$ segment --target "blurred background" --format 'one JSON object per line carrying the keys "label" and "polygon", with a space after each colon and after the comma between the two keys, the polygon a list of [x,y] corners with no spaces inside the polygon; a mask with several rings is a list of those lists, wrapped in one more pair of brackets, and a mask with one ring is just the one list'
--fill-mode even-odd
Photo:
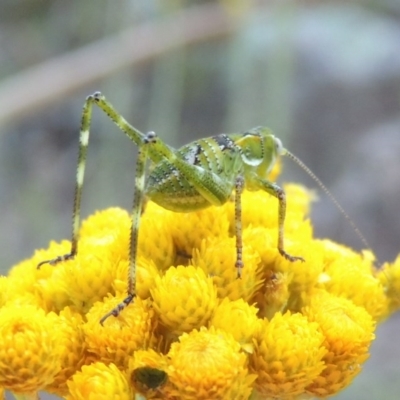
{"label": "blurred background", "polygon": [[[86,96],[100,89],[119,111],[140,131],[153,130],[170,145],[179,146],[197,138],[224,132],[238,132],[260,125],[269,126],[289,150],[301,158],[330,189],[367,238],[380,262],[392,261],[400,251],[400,0],[341,1],[169,0],[98,0],[94,2],[51,0],[0,0],[0,266],[2,273],[40,247],[46,247],[50,239],[69,238],[81,109]],[[94,110],[83,203],[83,216],[111,205],[131,208],[136,148],[100,111]],[[398,399],[400,367],[400,317],[394,317],[378,329],[371,357],[361,375],[336,399]],[[350,225],[309,177],[287,158],[280,182],[296,180],[320,193],[312,214],[317,236],[328,237],[361,250],[362,244]]]}

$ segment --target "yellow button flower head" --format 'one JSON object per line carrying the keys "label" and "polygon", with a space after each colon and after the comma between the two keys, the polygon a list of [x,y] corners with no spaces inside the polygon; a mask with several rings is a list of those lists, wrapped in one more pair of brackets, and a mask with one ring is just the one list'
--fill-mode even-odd
{"label": "yellow button flower head", "polygon": [[[277,220],[278,201],[274,197],[267,195],[261,191],[252,192],[247,190],[242,193],[241,201],[242,205],[242,224],[243,228],[250,226],[256,227],[261,226],[265,228],[276,228]],[[230,234],[234,234],[235,230],[235,206],[234,202],[227,202],[222,208],[226,209],[228,214]],[[254,207],[256,203],[258,207]]]}
{"label": "yellow button flower head", "polygon": [[388,307],[386,313],[382,315],[382,319],[387,317],[400,309],[400,254],[393,263],[387,263],[377,272],[377,277],[382,284],[384,288],[387,297],[388,303]]}
{"label": "yellow button flower head", "polygon": [[324,247],[325,263],[324,276],[324,286],[327,291],[333,294],[352,300],[355,304],[365,308],[377,321],[387,314],[388,303],[383,285],[375,275],[375,268],[373,264],[373,258],[368,252],[361,255],[347,248],[326,240],[321,242]]}
{"label": "yellow button flower head", "polygon": [[287,248],[290,254],[300,254],[304,258],[304,262],[290,262],[282,257],[276,258],[275,269],[290,276],[289,291],[288,308],[293,311],[299,311],[303,305],[304,298],[309,296],[310,292],[314,289],[323,270],[323,255],[320,244],[314,240],[301,238],[300,236],[287,243]]}
{"label": "yellow button flower head", "polygon": [[168,354],[170,361],[168,372],[168,382],[172,385],[167,385],[163,388],[164,398],[173,398],[189,400],[228,399],[247,400],[251,394],[252,386],[255,376],[248,373],[246,353],[241,352],[239,343],[235,341],[231,335],[221,330],[212,327],[208,330],[203,327],[199,331],[195,330],[188,334],[184,334],[179,338],[179,342],[173,343]]}
{"label": "yellow button flower head", "polygon": [[[256,250],[260,257],[264,268],[275,272],[282,271],[282,267],[278,264],[282,262],[282,258],[277,248],[277,244],[278,230],[276,226],[272,228],[267,228],[260,226],[253,227],[251,225],[243,230],[243,243],[250,243],[254,250]],[[297,223],[295,231],[285,233],[285,247],[289,251],[299,251],[298,247],[307,248],[312,240],[312,228],[310,221],[307,220]],[[302,245],[298,245],[299,240]],[[284,269],[288,269],[287,265]]]}
{"label": "yellow button flower head", "polygon": [[101,300],[109,293],[114,294],[112,290],[112,285],[116,271],[120,262],[118,258],[114,258],[108,246],[100,245],[96,245],[92,242],[89,246],[87,242],[83,241],[76,257],[63,263],[63,273],[62,280],[59,284],[63,286],[68,294],[74,305],[82,314],[88,312],[94,303]]}
{"label": "yellow button flower head", "polygon": [[322,290],[315,293],[310,300],[310,305],[304,308],[304,313],[310,320],[318,323],[325,339],[324,344],[328,351],[323,358],[326,367],[318,377],[307,388],[308,392],[320,397],[330,396],[348,385],[361,370],[362,363],[369,357],[368,350],[374,336],[375,323],[370,315],[364,308],[357,306],[348,299],[337,297]]}
{"label": "yellow button flower head", "polygon": [[68,393],[67,382],[70,377],[81,368],[85,361],[86,357],[85,351],[86,347],[84,339],[83,326],[83,319],[80,314],[73,312],[70,308],[66,307],[55,320],[55,323],[53,329],[57,330],[60,336],[59,341],[59,345],[63,350],[62,354],[60,358],[61,364],[61,369],[57,374],[51,384],[46,387],[46,391],[56,394],[60,396],[64,396]]}
{"label": "yellow button flower head", "polygon": [[314,286],[323,269],[323,253],[320,244],[311,238],[303,235],[303,231],[290,236],[285,244],[287,250],[291,254],[300,254],[304,258],[304,262],[292,262],[277,254],[274,267],[275,271],[289,273],[292,275],[291,290],[298,292],[305,291]]}
{"label": "yellow button flower head", "polygon": [[258,330],[260,321],[257,316],[258,310],[256,307],[250,305],[242,299],[231,301],[226,298],[217,306],[209,325],[232,334],[234,338],[241,346],[243,350],[249,353],[253,353],[253,338]]}
{"label": "yellow button flower head", "polygon": [[124,374],[113,364],[106,365],[100,362],[89,365],[86,365],[68,381],[69,395],[65,398],[68,400],[129,400],[133,399],[134,394]]}
{"label": "yellow button flower head", "polygon": [[127,369],[129,358],[135,350],[149,347],[152,343],[153,338],[154,324],[154,313],[148,301],[144,301],[138,298],[116,318],[112,316],[105,320],[103,325],[99,324],[100,319],[108,312],[116,306],[125,296],[119,298],[109,297],[102,302],[97,302],[87,314],[87,321],[83,328],[84,329],[87,351],[99,360],[105,363],[114,363],[118,368]]}
{"label": "yellow button flower head", "polygon": [[308,292],[314,288],[319,276],[323,270],[323,255],[320,244],[312,239],[312,231],[309,221],[299,223],[296,231],[289,235],[285,235],[285,247],[289,254],[302,256],[305,260],[304,262],[291,262],[280,255],[276,245],[277,229],[273,228],[251,227],[245,229],[243,236],[244,243],[250,243],[252,248],[256,250],[261,260],[261,269],[264,282],[262,289],[257,293],[257,302],[264,316],[272,317],[274,311],[281,311],[284,307],[298,311],[302,306],[302,299]]}
{"label": "yellow button flower head", "polygon": [[92,244],[95,246],[106,246],[109,252],[119,259],[124,258],[128,259],[129,255],[129,243],[131,224],[129,215],[125,210],[114,207],[102,211],[98,211],[83,221],[80,230],[80,242],[86,240],[88,245]]}
{"label": "yellow button flower head", "polygon": [[220,299],[227,297],[231,300],[236,300],[242,298],[247,301],[251,301],[257,291],[261,286],[263,281],[262,276],[263,271],[258,254],[254,251],[252,247],[245,243],[243,250],[243,257],[244,267],[241,279],[237,279],[237,271],[235,267],[236,256],[235,247],[235,238],[224,238],[202,243],[200,250],[194,252],[192,264],[203,269],[207,276],[212,277],[212,280],[218,291],[218,296]]}
{"label": "yellow button flower head", "polygon": [[[278,201],[275,197],[267,195],[264,191],[244,191],[242,195],[242,220],[243,228],[250,226],[276,229],[278,222]],[[302,186],[293,184],[289,185],[283,185],[289,199],[287,206],[287,219],[291,222],[286,227],[286,233],[290,233],[297,229],[297,225],[302,224],[309,211],[309,205],[313,197],[312,193]],[[228,214],[230,225],[230,231],[233,235],[235,227],[235,207],[233,202],[228,202],[222,208],[226,209]]]}
{"label": "yellow button flower head", "polygon": [[34,306],[26,305],[17,305],[10,303],[0,308],[0,386],[17,394],[32,393],[42,389],[53,381],[61,366],[61,355],[64,350],[60,344],[60,336],[55,326],[55,315],[46,315],[44,311]]}
{"label": "yellow button flower head", "polygon": [[[137,296],[144,300],[151,297],[150,291],[154,286],[156,277],[160,275],[160,271],[152,260],[139,255],[136,262],[136,292]],[[129,264],[129,260],[124,260],[119,262],[115,271],[115,278],[112,284],[113,291],[118,295],[126,294],[126,281],[128,274]]]}
{"label": "yellow button flower head", "polygon": [[171,227],[171,221],[175,227],[177,223],[170,219],[172,214],[176,216],[177,214],[166,210],[151,201],[146,204],[145,212],[142,216],[140,226],[138,248],[138,256],[147,259],[152,260],[160,271],[164,271],[174,264],[176,254]]}
{"label": "yellow button flower head", "polygon": [[201,269],[191,266],[186,267],[178,266],[169,269],[162,278],[157,276],[155,286],[151,291],[154,302],[153,306],[161,323],[173,333],[178,334],[189,331],[204,325],[208,322],[217,303],[216,291],[210,277],[209,279]]}
{"label": "yellow button flower head", "polygon": [[34,299],[31,298],[31,304],[35,304],[47,311],[53,311],[58,312],[66,306],[73,304],[62,284],[62,278],[63,272],[62,268],[56,268],[47,264],[38,269],[38,264],[44,260],[52,259],[61,254],[69,253],[71,245],[69,241],[63,241],[59,243],[52,241],[47,249],[36,250],[33,257],[23,261],[13,267],[9,273],[10,284],[13,288],[11,297],[20,299],[28,294],[33,295]]}
{"label": "yellow button flower head", "polygon": [[192,255],[193,249],[199,249],[203,240],[209,240],[216,237],[221,238],[228,237],[229,225],[228,217],[224,207],[210,207],[205,209],[189,213],[179,213],[169,212],[169,227],[178,253],[188,257]]}
{"label": "yellow button flower head", "polygon": [[256,338],[254,353],[250,355],[250,370],[258,374],[255,386],[258,395],[269,398],[290,399],[304,393],[306,387],[316,379],[324,368],[323,358],[326,353],[326,349],[323,345],[324,338],[319,329],[318,324],[308,321],[306,317],[300,314],[292,314],[288,312],[283,315],[277,312],[270,322],[265,319]]}

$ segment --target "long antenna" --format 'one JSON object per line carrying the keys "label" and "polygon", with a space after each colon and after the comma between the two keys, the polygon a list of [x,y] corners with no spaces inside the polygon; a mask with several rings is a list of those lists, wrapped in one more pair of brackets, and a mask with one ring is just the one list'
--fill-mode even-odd
{"label": "long antenna", "polygon": [[317,183],[331,200],[336,207],[344,216],[350,224],[366,248],[371,249],[371,247],[366,239],[357,226],[347,213],[345,212],[343,208],[338,201],[328,189],[316,175],[298,158],[293,154],[284,148],[282,154],[287,156],[300,166],[304,170],[308,173],[311,178]]}

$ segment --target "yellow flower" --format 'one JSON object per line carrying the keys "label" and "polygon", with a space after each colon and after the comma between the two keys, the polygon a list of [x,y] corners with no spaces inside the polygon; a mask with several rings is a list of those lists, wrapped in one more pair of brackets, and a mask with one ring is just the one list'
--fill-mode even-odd
{"label": "yellow flower", "polygon": [[69,400],[108,400],[112,399],[119,400],[131,400],[134,395],[130,386],[124,374],[113,364],[106,365],[100,362],[97,362],[90,365],[83,366],[81,371],[77,372],[68,382],[69,394],[66,398]]}
{"label": "yellow flower", "polygon": [[65,290],[77,310],[84,314],[89,311],[93,304],[97,301],[100,301],[109,293],[113,294],[112,285],[118,265],[121,261],[117,258],[113,257],[113,254],[108,246],[103,243],[97,244],[91,242],[89,246],[87,241],[83,240],[78,253],[74,259],[66,261],[61,265],[55,268],[59,268],[61,277],[58,284]]}
{"label": "yellow flower", "polygon": [[[145,258],[142,256],[138,256],[136,262],[136,292],[137,296],[144,300],[151,297],[150,291],[154,286],[156,277],[160,275],[160,273],[152,259]],[[116,267],[115,274],[115,278],[112,285],[113,290],[112,291],[119,295],[125,294],[127,287],[127,280],[129,265],[129,260],[122,260]]]}
{"label": "yellow flower", "polygon": [[136,263],[136,298],[116,317],[110,316],[101,326],[100,319],[126,297],[131,227],[131,216],[125,211],[115,208],[98,212],[84,221],[80,230],[77,255],[72,259],[54,265],[44,264],[37,270],[38,263],[69,253],[71,242],[53,243],[13,268],[8,277],[0,277],[0,338],[0,385],[16,392],[33,394],[38,390],[48,390],[71,399],[230,399],[295,398],[331,396],[351,382],[368,356],[369,346],[374,336],[375,323],[400,308],[400,257],[377,272],[373,264],[374,258],[370,251],[359,253],[331,241],[314,239],[312,225],[308,215],[313,194],[299,185],[286,185],[287,209],[285,224],[285,250],[291,255],[304,257],[305,262],[289,262],[278,252],[278,200],[263,192],[244,192],[242,199],[243,270],[241,279],[237,279],[234,202],[192,213],[172,213],[149,201],[142,214]]}
{"label": "yellow flower", "polygon": [[247,301],[251,301],[257,291],[261,286],[263,281],[262,276],[262,268],[259,257],[255,252],[250,245],[245,243],[243,249],[243,258],[244,266],[241,279],[237,279],[238,272],[235,266],[236,259],[235,238],[223,238],[207,242],[203,242],[200,249],[195,251],[192,262],[196,267],[200,267],[208,276],[212,277],[212,280],[218,291],[218,296],[220,299],[227,297],[231,300],[236,300],[242,298]]}
{"label": "yellow flower", "polygon": [[64,350],[60,344],[60,333],[54,328],[56,315],[46,315],[44,311],[34,306],[26,305],[17,305],[10,303],[0,308],[0,386],[16,393],[35,393],[51,383],[61,367],[61,355]]}
{"label": "yellow flower", "polygon": [[216,291],[210,278],[206,277],[205,273],[200,268],[179,266],[168,270],[163,277],[156,277],[156,282],[154,287],[151,292],[154,301],[153,306],[157,313],[158,317],[162,324],[172,332],[178,334],[203,326],[208,322],[217,303],[216,296]]}
{"label": "yellow flower", "polygon": [[[280,255],[277,248],[277,229],[268,229],[260,227],[248,227],[243,234],[243,243],[250,243],[252,248],[256,250],[261,260],[260,268],[264,282],[262,289],[258,291],[256,299],[263,315],[272,316],[275,311],[283,311],[284,307],[298,312],[303,304],[303,297],[306,297],[308,292],[314,288],[323,270],[323,257],[322,246],[310,236],[312,232],[309,222],[305,221],[299,224],[296,231],[289,235],[285,235],[285,249],[289,254],[303,257],[305,261],[291,262]],[[244,268],[243,275],[246,272]]]}
{"label": "yellow flower", "polygon": [[371,343],[374,338],[374,333],[375,324],[372,318],[364,308],[357,306],[349,300],[332,295],[322,290],[314,293],[310,300],[310,304],[304,309],[304,313],[310,320],[318,323],[325,339],[323,344],[328,350],[323,359],[327,367],[322,372],[307,388],[307,392],[311,393],[316,396],[323,397],[332,395],[348,385],[361,370],[362,363],[369,357],[368,351]]}
{"label": "yellow flower", "polygon": [[305,388],[315,380],[324,368],[323,358],[326,353],[326,349],[323,345],[324,338],[319,329],[318,324],[308,321],[306,317],[300,314],[292,314],[288,312],[283,315],[279,313],[275,314],[271,321],[264,320],[256,339],[254,353],[250,355],[250,370],[258,375],[255,385],[256,390],[259,395],[269,398],[291,399],[305,392]]}
{"label": "yellow flower", "polygon": [[216,307],[213,317],[210,322],[210,326],[224,331],[230,333],[237,342],[240,343],[242,349],[249,353],[253,353],[253,338],[258,330],[260,321],[257,316],[258,310],[256,307],[250,305],[242,299],[231,301],[226,298]]}
{"label": "yellow flower", "polygon": [[127,368],[130,355],[137,349],[146,348],[151,345],[153,340],[154,322],[154,312],[149,302],[136,298],[133,303],[124,309],[117,318],[111,316],[105,320],[103,325],[100,324],[100,319],[122,301],[123,297],[118,298],[108,297],[102,302],[97,302],[86,315],[87,321],[83,326],[88,353],[92,354],[98,360],[107,363],[113,363],[119,368],[123,369]]}
{"label": "yellow flower", "polygon": [[71,245],[69,241],[63,241],[59,243],[51,241],[48,249],[43,249],[35,251],[33,257],[27,260],[22,261],[11,269],[9,273],[10,286],[13,288],[11,298],[15,299],[25,297],[28,293],[34,296],[30,298],[31,304],[35,304],[47,311],[53,311],[58,312],[64,307],[72,304],[71,300],[64,288],[61,277],[63,273],[62,268],[56,268],[46,263],[37,269],[38,265],[41,261],[53,259],[58,256],[68,253],[71,249]]}
{"label": "yellow flower", "polygon": [[347,248],[326,240],[321,242],[324,247],[324,253],[326,258],[324,261],[325,266],[324,273],[324,286],[327,291],[338,296],[352,300],[355,304],[365,308],[371,314],[374,319],[378,320],[387,314],[388,303],[384,289],[382,284],[375,275],[375,269],[373,263],[373,259],[369,253],[364,253],[362,256]]}
{"label": "yellow flower", "polygon": [[314,240],[298,236],[297,238],[285,243],[288,252],[294,255],[304,257],[304,262],[292,262],[282,257],[277,258],[275,266],[276,270],[290,277],[289,290],[288,308],[293,311],[299,311],[303,305],[304,299],[308,297],[311,292],[319,282],[319,278],[323,270],[323,253],[320,244]]}
{"label": "yellow flower", "polygon": [[68,392],[67,381],[75,372],[79,370],[84,363],[86,358],[85,350],[86,350],[83,331],[83,320],[80,314],[77,313],[66,307],[55,320],[53,330],[57,330],[60,335],[59,341],[59,345],[63,350],[62,354],[60,358],[61,364],[61,369],[57,374],[51,384],[46,387],[47,391],[54,393],[60,396],[65,396]]}
{"label": "yellow flower", "polygon": [[[242,220],[243,228],[250,226],[277,229],[278,221],[278,199],[262,191],[244,191],[242,195]],[[297,230],[298,225],[303,223],[309,212],[309,205],[314,196],[312,193],[300,185],[291,184],[283,186],[287,194],[287,221],[290,221],[290,224],[286,224],[286,233],[290,233]],[[235,206],[233,202],[228,202],[222,208],[227,210],[230,224],[230,231],[233,235],[235,228]]]}
{"label": "yellow flower", "polygon": [[109,208],[102,211],[98,211],[83,221],[79,234],[81,247],[84,240],[88,246],[92,245],[100,248],[104,246],[115,259],[128,259],[129,255],[129,246],[131,226],[131,221],[128,213],[124,210],[114,207],[116,208]]}
{"label": "yellow flower", "polygon": [[177,254],[187,258],[191,257],[194,249],[199,249],[203,240],[207,241],[213,238],[223,238],[228,237],[229,225],[228,217],[224,207],[210,207],[195,212],[187,213],[169,213],[169,222],[168,226],[173,238],[177,250]]}
{"label": "yellow flower", "polygon": [[389,316],[400,309],[400,254],[393,263],[387,263],[377,272],[377,277],[382,284],[384,288],[387,297],[388,305],[386,313],[382,315],[382,319]]}
{"label": "yellow flower", "polygon": [[142,216],[140,224],[138,248],[138,256],[152,261],[160,271],[164,271],[174,264],[176,252],[173,235],[171,228],[171,216],[177,216],[178,214],[170,212],[152,202],[148,202],[145,209],[145,212]]}
{"label": "yellow flower", "polygon": [[166,398],[176,398],[190,400],[228,399],[247,400],[250,395],[255,376],[248,373],[246,355],[240,351],[240,346],[231,335],[221,330],[212,328],[208,329],[202,327],[199,331],[194,330],[188,334],[184,334],[179,338],[179,342],[173,343],[168,354],[170,364],[167,370],[170,384],[165,386],[163,392]]}

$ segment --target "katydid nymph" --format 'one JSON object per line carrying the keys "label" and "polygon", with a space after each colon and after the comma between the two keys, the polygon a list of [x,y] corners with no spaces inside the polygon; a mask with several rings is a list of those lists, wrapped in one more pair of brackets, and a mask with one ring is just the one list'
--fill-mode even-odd
{"label": "katydid nymph", "polygon": [[[278,227],[277,248],[281,256],[292,262],[304,261],[302,257],[288,254],[284,247],[284,226],[286,210],[286,198],[284,190],[266,178],[280,155],[287,155],[296,162],[312,176],[329,196],[354,227],[363,242],[367,244],[364,238],[335,199],[317,177],[298,159],[282,146],[282,142],[265,127],[257,127],[240,134],[224,134],[196,140],[178,149],[173,149],[162,141],[154,132],[142,133],[127,122],[122,116],[101,93],[97,92],[87,97],[83,109],[80,133],[80,139],[73,213],[73,222],[71,251],[54,259],[41,262],[38,267],[46,263],[54,265],[61,261],[72,259],[78,252],[78,235],[80,224],[81,198],[89,139],[89,131],[93,105],[97,105],[138,148],[138,154],[136,164],[135,189],[132,213],[129,272],[126,298],[100,320],[102,324],[110,315],[117,316],[136,297],[136,261],[140,219],[145,197],[168,210],[186,213],[212,206],[219,206],[227,202],[234,192],[235,212],[236,257],[237,278],[241,277],[243,268],[242,245],[241,198],[242,190],[263,190],[278,199]],[[146,180],[146,164],[149,160],[154,165]]]}

